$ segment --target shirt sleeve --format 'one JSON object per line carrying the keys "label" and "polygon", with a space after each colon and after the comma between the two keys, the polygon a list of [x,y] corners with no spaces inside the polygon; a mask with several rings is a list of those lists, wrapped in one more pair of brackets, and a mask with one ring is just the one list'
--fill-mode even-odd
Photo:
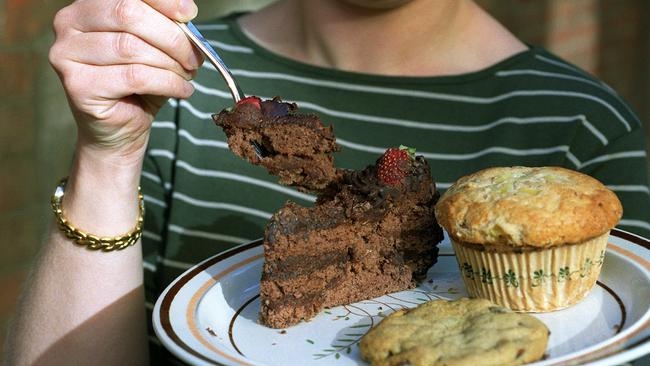
{"label": "shirt sleeve", "polygon": [[648,186],[648,165],[645,147],[645,133],[642,125],[637,124],[631,131],[612,140],[605,146],[594,153],[592,157],[581,164],[580,171],[596,178],[617,194],[623,206],[623,217],[617,227],[645,237],[650,237],[650,190]]}

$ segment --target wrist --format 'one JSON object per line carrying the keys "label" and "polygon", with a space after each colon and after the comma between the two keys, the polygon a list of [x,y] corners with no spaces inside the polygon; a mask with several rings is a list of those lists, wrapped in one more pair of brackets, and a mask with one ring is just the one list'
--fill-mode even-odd
{"label": "wrist", "polygon": [[140,215],[138,203],[138,189],[145,148],[130,154],[116,153],[109,153],[103,149],[97,149],[91,146],[78,144],[75,153],[72,168],[69,175],[62,204],[63,211],[67,219],[81,230],[101,236],[114,236],[121,235],[133,229]]}
{"label": "wrist", "polygon": [[139,168],[143,160],[148,141],[149,134],[145,133],[131,139],[125,139],[119,142],[115,141],[111,143],[103,142],[99,142],[86,137],[80,133],[77,139],[74,156],[76,160],[81,159],[80,162],[92,164],[92,165],[101,164],[96,168],[100,169],[104,168],[110,170],[116,169],[121,172]]}
{"label": "wrist", "polygon": [[111,192],[115,191],[126,192],[124,191],[134,192],[138,188],[144,155],[144,149],[140,152],[132,154],[123,154],[109,153],[89,147],[78,146],[75,150],[72,167],[70,174],[69,181],[71,188],[75,189],[80,181],[84,181],[90,186]]}

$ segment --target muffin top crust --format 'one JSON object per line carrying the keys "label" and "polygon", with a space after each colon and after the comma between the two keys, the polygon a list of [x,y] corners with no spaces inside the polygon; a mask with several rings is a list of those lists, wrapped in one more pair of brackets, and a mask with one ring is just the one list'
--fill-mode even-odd
{"label": "muffin top crust", "polygon": [[578,243],[602,235],[617,224],[622,214],[622,206],[616,195],[596,179],[578,172],[559,167],[497,167],[483,170],[459,179],[443,194],[436,206],[436,219],[454,241],[476,244],[543,247]]}

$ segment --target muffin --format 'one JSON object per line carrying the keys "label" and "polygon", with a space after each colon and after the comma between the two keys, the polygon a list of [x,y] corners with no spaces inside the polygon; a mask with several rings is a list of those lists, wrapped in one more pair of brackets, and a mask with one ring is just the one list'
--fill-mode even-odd
{"label": "muffin", "polygon": [[448,233],[455,251],[462,276],[470,296],[484,298],[517,311],[540,312],[557,310],[573,305],[585,297],[595,284],[602,266],[610,229],[617,224],[622,214],[622,206],[615,194],[594,178],[561,167],[500,167],[486,169],[461,178],[450,187],[439,200],[435,210],[437,221]]}

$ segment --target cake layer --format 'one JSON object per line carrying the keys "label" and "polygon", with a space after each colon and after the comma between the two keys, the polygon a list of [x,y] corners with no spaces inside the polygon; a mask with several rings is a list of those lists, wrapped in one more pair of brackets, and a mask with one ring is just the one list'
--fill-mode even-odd
{"label": "cake layer", "polygon": [[265,261],[263,268],[263,279],[285,279],[311,273],[333,264],[343,264],[350,261],[347,251],[333,251],[319,254],[315,256],[311,255],[299,255],[287,257],[277,261]]}
{"label": "cake layer", "polygon": [[318,190],[327,186],[331,181],[336,179],[338,173],[336,169],[332,169],[333,165],[333,158],[328,155],[322,154],[309,157],[284,155],[273,152],[271,154],[272,158],[265,158],[261,160],[260,165],[264,166],[270,174],[280,177],[279,183],[286,185],[295,185],[308,190]]}
{"label": "cake layer", "polygon": [[[320,270],[332,264],[343,264],[348,262],[357,263],[373,263],[380,259],[394,252],[383,253],[379,250],[364,250],[360,253],[355,253],[355,249],[349,248],[345,250],[320,253],[316,255],[306,255],[288,256],[276,261],[272,260],[266,261],[263,268],[264,275],[263,279],[285,279],[312,273]],[[438,251],[433,242],[430,247],[425,247],[402,251],[401,256],[405,264],[410,266],[413,272],[422,270],[426,271],[437,256]]]}
{"label": "cake layer", "polygon": [[290,326],[304,319],[312,318],[325,308],[344,304],[348,304],[413,287],[410,270],[403,265],[386,264],[383,272],[360,271],[356,272],[342,272],[326,283],[325,291],[315,291],[305,294],[297,291],[297,297],[293,294],[278,295],[280,300],[275,301],[270,298],[263,298],[260,313],[260,319],[262,323],[274,328],[282,328]]}
{"label": "cake layer", "polygon": [[[432,247],[442,239],[441,231],[432,219],[433,201],[431,200],[428,207],[409,205],[410,201],[405,201],[402,207],[391,207],[391,211],[385,211],[381,214],[373,214],[374,208],[359,208],[365,204],[353,202],[354,210],[349,210],[342,205],[335,206],[336,202],[331,202],[312,208],[305,208],[289,202],[273,216],[265,231],[265,253],[267,260],[271,261],[289,256],[303,255],[307,256],[320,253],[345,250],[349,247],[364,246],[371,250],[388,247],[402,251],[424,246]],[[307,241],[312,245],[302,245]]]}
{"label": "cake layer", "polygon": [[[379,274],[391,272],[395,268],[412,272],[403,260],[402,256],[393,251],[388,253],[369,252],[365,257],[357,259],[351,255],[339,261],[320,262],[316,257],[312,259],[321,266],[312,266],[307,270],[280,272],[271,270],[274,266],[265,264],[262,278],[261,291],[266,296],[273,299],[285,294],[292,294],[297,292],[308,293],[325,289],[330,281],[339,276],[350,273],[367,272]],[[273,286],[267,289],[263,286],[268,283],[273,283]]]}

